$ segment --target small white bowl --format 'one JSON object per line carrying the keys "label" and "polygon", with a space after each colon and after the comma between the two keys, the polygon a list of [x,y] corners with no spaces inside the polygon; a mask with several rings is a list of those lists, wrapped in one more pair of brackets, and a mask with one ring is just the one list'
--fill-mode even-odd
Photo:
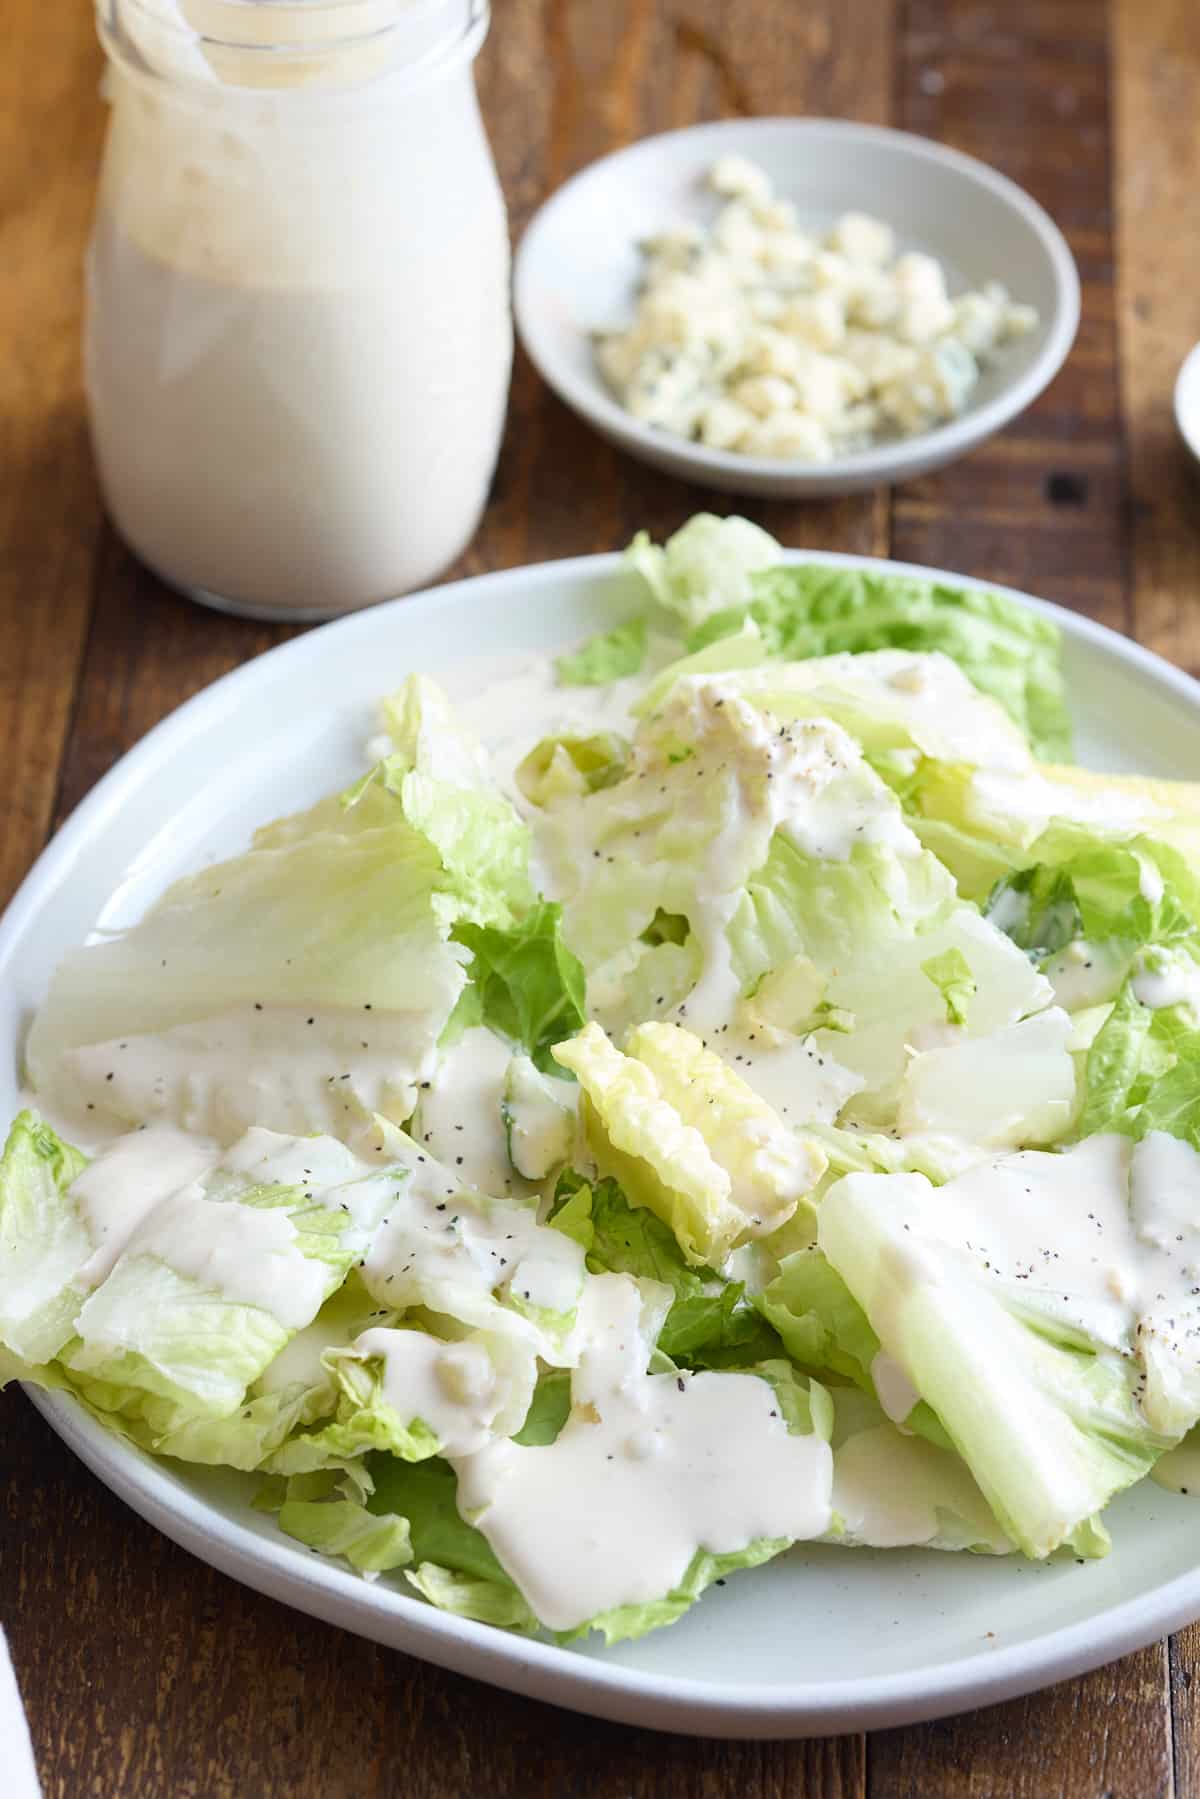
{"label": "small white bowl", "polygon": [[[1015,184],[978,161],[914,135],[834,119],[768,118],[713,123],[650,138],[594,163],[566,183],[538,212],[524,235],[514,268],[515,319],[526,352],[550,387],[603,435],[646,462],[711,488],[772,497],[833,496],[912,478],[966,453],[1025,409],[1053,378],[1071,347],[1079,319],[1079,280],[1068,245],[1045,211]],[[944,263],[952,293],[996,279],[1040,315],[1037,329],[1005,348],[977,383],[967,410],[950,423],[822,464],[738,455],[679,439],[635,420],[612,395],[594,361],[592,332],[620,328],[630,319],[640,267],[638,242],[675,222],[710,223],[720,203],[703,180],[714,159],[731,152],[763,166],[778,192],[798,206],[802,226],[823,232],[847,209],[869,212],[894,226],[902,248],[926,250]]]}
{"label": "small white bowl", "polygon": [[1174,390],[1174,408],[1177,427],[1185,445],[1195,459],[1200,463],[1200,342],[1191,350],[1181,365]]}

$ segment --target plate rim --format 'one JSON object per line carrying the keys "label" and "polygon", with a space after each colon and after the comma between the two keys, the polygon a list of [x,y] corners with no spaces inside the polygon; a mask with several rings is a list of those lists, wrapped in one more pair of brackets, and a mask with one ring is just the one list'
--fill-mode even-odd
{"label": "plate rim", "polygon": [[[674,459],[700,478],[796,484],[797,493],[809,485],[833,493],[841,480],[859,486],[898,480],[958,457],[1026,410],[1057,375],[1075,342],[1081,314],[1081,287],[1077,264],[1063,232],[1046,209],[1025,188],[984,161],[918,133],[840,118],[806,114],[715,120],[658,133],[591,160],[562,183],[534,212],[517,246],[513,269],[514,324],[523,348],[546,383],[585,422],[608,437],[616,437],[631,454]],[[907,152],[955,171],[990,190],[1020,216],[1040,242],[1054,274],[1056,304],[1042,349],[1028,369],[985,403],[925,432],[818,464],[797,464],[795,459],[738,455],[671,436],[642,424],[607,394],[601,382],[587,383],[546,350],[544,334],[529,322],[530,267],[539,241],[584,184],[618,161],[637,159],[670,139],[753,135],[782,127],[801,135],[820,132],[884,146],[902,144]]]}
{"label": "plate rim", "polygon": [[[662,1730],[726,1737],[791,1738],[896,1726],[1001,1701],[1097,1667],[1173,1631],[1200,1614],[1200,1566],[1070,1625],[1051,1629],[1031,1640],[912,1671],[827,1682],[782,1682],[733,1695],[717,1681],[637,1670],[439,1612],[397,1588],[374,1584],[281,1537],[275,1542],[218,1513],[202,1495],[180,1491],[165,1465],[96,1423],[69,1395],[26,1388],[26,1394],[67,1446],[109,1489],[165,1535],[210,1565],[300,1611],[503,1689],[598,1717]],[[35,918],[43,897],[70,877],[73,861],[143,766],[177,750],[260,680],[264,663],[283,671],[291,660],[309,658],[328,633],[370,636],[401,607],[436,613],[479,601],[490,590],[514,583],[547,586],[626,572],[623,554],[615,552],[520,565],[454,581],[331,621],[253,657],[200,690],[159,721],[103,775],[37,857],[0,919],[0,966]],[[1145,647],[1091,618],[1005,585],[920,564],[836,551],[785,548],[781,559],[912,575],[1006,596],[1059,623],[1066,634],[1107,652],[1200,713],[1200,682]]]}

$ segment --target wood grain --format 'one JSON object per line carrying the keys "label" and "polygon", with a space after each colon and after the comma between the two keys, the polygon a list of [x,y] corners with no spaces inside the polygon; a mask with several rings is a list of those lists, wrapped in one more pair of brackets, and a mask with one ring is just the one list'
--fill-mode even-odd
{"label": "wood grain", "polygon": [[1128,628],[1122,489],[1124,458],[1116,367],[1106,7],[1095,0],[1030,0],[1001,10],[943,0],[907,0],[897,49],[895,122],[986,160],[1028,189],[1063,228],[1079,264],[1083,293],[1081,330],[1068,364],[1040,400],[1008,430],[956,465],[896,490],[893,507],[893,553],[898,557],[998,580],[1056,599],[1120,629]]}
{"label": "wood grain", "polygon": [[[905,1731],[874,1733],[868,1740],[868,1790],[872,1799],[1044,1799],[1166,1799],[1175,1791],[1165,1645],[1160,1644],[1080,1679],[1003,1705]],[[1179,1787],[1181,1795],[1197,1789]]]}
{"label": "wood grain", "polygon": [[[1200,480],[1176,434],[1172,409],[1173,386],[1180,362],[1200,334],[1200,316],[1195,303],[1194,255],[1200,240],[1200,145],[1194,125],[1200,114],[1200,37],[1194,8],[1183,0],[1114,0],[1113,26],[1118,301],[1122,406],[1127,441],[1129,548],[1134,633],[1195,674],[1200,667]],[[1200,1792],[1200,1734],[1195,1683],[1200,1670],[1200,1626],[1180,1632],[1170,1645],[1172,1736],[1175,1790],[1180,1796]]]}
{"label": "wood grain", "polygon": [[1190,0],[1117,0],[1114,9],[1115,53],[1116,156],[1121,178],[1118,189],[1118,294],[1121,334],[1120,373],[1127,440],[1134,632],[1174,661],[1200,674],[1200,479],[1175,430],[1172,407],[1173,382],[1184,354],[1200,336],[1200,310],[1196,302],[1197,251],[1200,244],[1200,25]]}
{"label": "wood grain", "polygon": [[0,287],[0,732],[9,776],[0,844],[0,905],[6,900],[47,834],[90,604],[93,560],[100,520],[80,398],[79,343],[82,251],[100,130],[99,108],[93,99],[100,63],[91,20],[83,7],[40,7],[31,0],[12,21],[0,67],[0,263],[6,272]]}

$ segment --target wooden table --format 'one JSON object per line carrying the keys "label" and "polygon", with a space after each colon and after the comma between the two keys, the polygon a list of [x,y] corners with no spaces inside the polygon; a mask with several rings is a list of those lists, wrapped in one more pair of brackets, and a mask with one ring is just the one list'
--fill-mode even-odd
{"label": "wooden table", "polygon": [[[479,67],[481,89],[517,233],[540,200],[583,163],[642,134],[726,114],[823,113],[891,123],[952,143],[1004,169],[1047,204],[1070,238],[1084,281],[1083,325],[1067,368],[1044,398],[1008,432],[954,468],[897,491],[827,505],[745,505],[785,543],[893,555],[1012,583],[1074,606],[1194,669],[1200,660],[1200,491],[1174,442],[1169,407],[1174,368],[1200,329],[1200,30],[1193,0],[811,0],[498,0],[492,36]],[[775,1799],[1014,1794],[1125,1799],[1200,1793],[1200,1726],[1190,1692],[1200,1659],[1200,1627],[1047,1693],[937,1725],[812,1743],[724,1744],[674,1739],[592,1722],[450,1676],[287,1611],[200,1565],[137,1519],[82,1469],[15,1390],[0,1398],[5,1525],[0,1545],[0,1616],[9,1631],[47,1792],[66,1796],[453,1799],[516,1795],[554,1799]],[[53,829],[116,758],[167,711],[218,675],[290,633],[207,613],[164,589],[115,541],[98,504],[85,432],[79,365],[80,265],[103,122],[93,30],[84,0],[0,0],[0,737],[6,744],[0,894],[6,898]],[[456,574],[621,546],[639,525],[663,533],[722,498],[651,473],[606,448],[550,397],[519,358],[506,443],[485,524]]]}

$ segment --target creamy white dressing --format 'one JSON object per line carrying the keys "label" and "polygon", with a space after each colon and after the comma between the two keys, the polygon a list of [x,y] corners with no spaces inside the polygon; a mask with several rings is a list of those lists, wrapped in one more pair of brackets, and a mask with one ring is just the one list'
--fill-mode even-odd
{"label": "creamy white dressing", "polygon": [[745,674],[687,676],[676,685],[657,719],[659,730],[676,730],[685,742],[702,745],[710,740],[716,753],[734,759],[742,775],[741,798],[765,812],[771,830],[780,829],[802,853],[820,860],[845,861],[860,843],[883,843],[902,854],[920,854],[919,843],[903,819],[893,795],[865,769],[858,745],[834,721],[805,719],[783,723],[740,696]]}
{"label": "creamy white dressing", "polygon": [[900,1231],[906,1259],[896,1281],[936,1282],[944,1292],[985,1287],[1010,1308],[1046,1319],[1136,1361],[1141,1366],[1140,1401],[1149,1426],[1170,1435],[1188,1426],[1200,1408],[1200,1156],[1180,1139],[1154,1131],[1138,1144],[1116,1134],[1097,1134],[1061,1155],[1032,1150],[975,1165],[937,1189],[918,1176],[851,1176],[849,1181],[885,1183],[894,1211],[892,1234]]}
{"label": "creamy white dressing", "polygon": [[763,1047],[755,1035],[730,1031],[714,1046],[725,1059],[733,1063],[739,1076],[794,1130],[811,1123],[833,1123],[847,1101],[863,1087],[862,1077],[843,1067],[822,1041],[810,1035],[777,1047]]}
{"label": "creamy white dressing", "polygon": [[[415,1145],[404,1155],[412,1175],[398,1191],[363,1263],[363,1277],[370,1292],[380,1303],[396,1309],[417,1305],[528,1343],[554,1365],[570,1365],[574,1358],[569,1325],[584,1283],[583,1248],[559,1231],[540,1225],[531,1207],[479,1195],[461,1184],[454,1173]],[[551,1326],[523,1314],[522,1310],[555,1315],[559,1323]]]}
{"label": "creamy white dressing", "polygon": [[1200,1495],[1200,1435],[1194,1430],[1176,1447],[1166,1452],[1152,1467],[1150,1478],[1163,1489],[1188,1496]]}
{"label": "creamy white dressing", "polygon": [[999,705],[979,692],[954,661],[940,653],[888,650],[837,654],[791,663],[769,663],[726,677],[728,688],[763,706],[785,723],[802,717],[829,719],[849,730],[870,751],[913,747],[932,759],[999,769],[1025,770],[1031,758],[1023,735]]}
{"label": "creamy white dressing", "polygon": [[229,1144],[255,1123],[281,1132],[345,1134],[374,1111],[401,1123],[413,1112],[419,1082],[433,1073],[439,1024],[430,1014],[296,1005],[253,1005],[153,1032],[70,1049],[62,1054],[59,1084],[73,1086],[103,1113],[134,1123],[159,1119]]}
{"label": "creamy white dressing", "polygon": [[772,1387],[754,1375],[647,1375],[644,1367],[659,1320],[647,1328],[639,1285],[624,1275],[591,1277],[581,1307],[582,1353],[572,1384],[572,1413],[555,1443],[533,1449],[502,1440],[458,1462],[460,1512],[479,1528],[540,1619],[552,1629],[569,1629],[615,1607],[650,1603],[676,1587],[697,1552],[735,1553],[762,1539],[794,1541],[820,1535],[829,1525],[833,1457],[826,1441],[789,1433]]}
{"label": "creamy white dressing", "polygon": [[553,658],[518,654],[463,662],[439,673],[439,680],[454,701],[457,718],[487,746],[492,777],[523,814],[537,814],[516,785],[515,769],[540,739],[561,736],[574,737],[613,733],[631,738],[635,727],[633,708],[644,691],[646,679],[677,656],[679,646],[669,638],[651,634],[640,674],[598,686],[565,687],[558,682]]}
{"label": "creamy white dressing", "polygon": [[[332,1270],[323,1262],[303,1254],[294,1225],[285,1207],[262,1207],[209,1199],[198,1185],[182,1189],[156,1206],[143,1220],[126,1243],[125,1258],[151,1256],[230,1303],[257,1307],[273,1316],[285,1329],[296,1330],[312,1321],[333,1281]],[[80,1319],[80,1335],[89,1340],[86,1305]]]}
{"label": "creamy white dressing", "polygon": [[1138,958],[1132,984],[1134,995],[1141,1004],[1155,1010],[1184,1004],[1200,1017],[1200,965],[1183,953],[1172,955],[1155,950],[1150,956],[1144,952]]}
{"label": "creamy white dressing", "polygon": [[1078,938],[1044,964],[1042,971],[1053,987],[1056,1003],[1071,1012],[1104,1003],[1115,998],[1129,970],[1132,954],[1118,942],[1103,940],[1095,944]]}
{"label": "creamy white dressing", "polygon": [[902,1135],[932,1134],[950,1137],[986,1150],[1054,1142],[1066,1133],[1076,1109],[1078,1077],[1071,1053],[1072,1023],[1068,1014],[1056,1006],[983,1037],[966,1038],[912,1057],[900,1088],[897,1122]]}
{"label": "creamy white dressing", "polygon": [[985,1548],[995,1554],[1011,1553],[1012,1546],[1000,1528],[965,1465],[955,1455],[885,1422],[852,1434],[833,1451],[832,1509],[841,1523],[841,1538],[852,1544],[886,1549],[911,1545],[946,1549]]}
{"label": "creamy white dressing", "polygon": [[579,1091],[578,1084],[540,1073],[530,1058],[521,1054],[510,1061],[505,1083],[504,1112],[510,1158],[518,1174],[531,1181],[539,1181],[570,1159],[577,1134]]}
{"label": "creamy white dressing", "polygon": [[446,1164],[464,1184],[496,1195],[526,1190],[509,1161],[501,1102],[512,1051],[511,1046],[483,1025],[465,1030],[457,1043],[442,1051],[431,1079],[420,1089],[418,1107],[411,1129],[414,1137],[436,1158]]}
{"label": "creamy white dressing", "polygon": [[209,1139],[193,1137],[168,1125],[149,1127],[120,1138],[100,1152],[72,1184],[69,1194],[82,1215],[95,1250],[74,1275],[74,1284],[87,1291],[104,1281],[145,1216],[180,1188],[189,1188],[213,1170],[220,1158],[219,1146]]}
{"label": "creamy white dressing", "polygon": [[902,1365],[885,1351],[881,1350],[873,1358],[869,1371],[880,1406],[889,1420],[898,1425],[903,1424],[919,1400],[920,1396]]}
{"label": "creamy white dressing", "polygon": [[329,1137],[308,1135],[296,1137],[279,1133],[271,1129],[257,1126],[249,1128],[242,1138],[221,1155],[221,1168],[247,1176],[253,1183],[324,1188],[354,1181],[366,1173],[367,1165],[344,1144]]}
{"label": "creamy white dressing", "polygon": [[[70,1189],[97,1247],[75,1276],[75,1284],[84,1289],[98,1288],[119,1262],[150,1256],[229,1303],[256,1306],[272,1315],[284,1329],[295,1330],[310,1324],[335,1278],[329,1265],[304,1254],[287,1207],[239,1204],[239,1194],[258,1186],[294,1186],[314,1205],[324,1203],[348,1214],[342,1245],[364,1247],[387,1202],[391,1187],[343,1145],[323,1138],[292,1138],[255,1127],[223,1156],[212,1140],[192,1137],[167,1126],[149,1126],[122,1138],[99,1154]],[[108,1329],[108,1307],[89,1304],[80,1312],[79,1331],[86,1340]]]}
{"label": "creamy white dressing", "polygon": [[382,1390],[384,1401],[405,1426],[420,1421],[437,1437],[442,1454],[461,1457],[476,1452],[495,1437],[500,1424],[518,1428],[531,1395],[536,1370],[532,1355],[524,1359],[521,1379],[514,1381],[514,1367],[500,1368],[484,1343],[474,1338],[447,1343],[420,1331],[375,1327],[358,1336],[350,1352],[355,1360],[379,1359],[383,1363]]}

